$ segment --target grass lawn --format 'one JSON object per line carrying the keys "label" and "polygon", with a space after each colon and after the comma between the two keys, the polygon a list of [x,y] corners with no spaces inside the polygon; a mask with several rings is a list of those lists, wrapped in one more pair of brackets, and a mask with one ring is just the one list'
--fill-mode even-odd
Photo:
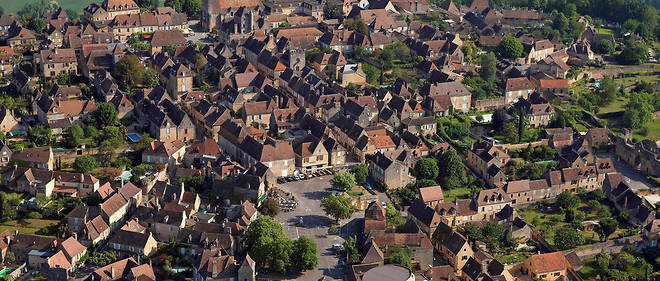
{"label": "grass lawn", "polygon": [[641,133],[641,129],[637,129],[633,131],[633,137],[637,139],[645,139],[647,138],[655,141],[660,140],[660,119],[652,119],[652,120],[646,123],[645,126],[648,127],[648,134],[646,135],[642,135]]}
{"label": "grass lawn", "polygon": [[622,85],[627,88],[628,87],[632,86],[639,81],[645,81],[651,83],[657,83],[660,79],[660,75],[643,75],[643,72],[642,75],[638,75],[633,77],[629,77],[619,78],[614,79],[614,81],[618,84]]}
{"label": "grass lawn", "polygon": [[464,199],[470,197],[471,193],[469,188],[457,188],[453,189],[443,190],[443,194],[444,196],[445,202],[453,202],[456,198],[460,199]]}
{"label": "grass lawn", "polygon": [[15,220],[2,223],[0,223],[0,233],[6,230],[11,230],[9,231],[17,230],[22,234],[35,234],[39,229],[51,226],[56,225],[60,222],[58,220],[36,219],[26,219],[19,221]]}
{"label": "grass lawn", "polygon": [[622,111],[626,108],[625,107],[628,102],[628,98],[626,97],[618,97],[618,98],[606,106],[600,107],[599,114],[604,114],[614,112]]}
{"label": "grass lawn", "polygon": [[[58,0],[57,2],[65,9],[72,9],[78,11],[82,15],[82,9],[91,3],[99,3],[103,1],[89,0]],[[2,5],[6,13],[13,13],[17,12],[23,8],[27,3],[32,2],[39,2],[35,0],[30,1],[30,0],[25,1],[2,1],[3,3]]]}
{"label": "grass lawn", "polygon": [[596,28],[596,32],[600,34],[613,34],[614,32],[614,30],[605,28]]}
{"label": "grass lawn", "polygon": [[357,185],[358,186],[355,186],[349,190],[345,192],[352,197],[358,197],[369,193],[361,186]]}

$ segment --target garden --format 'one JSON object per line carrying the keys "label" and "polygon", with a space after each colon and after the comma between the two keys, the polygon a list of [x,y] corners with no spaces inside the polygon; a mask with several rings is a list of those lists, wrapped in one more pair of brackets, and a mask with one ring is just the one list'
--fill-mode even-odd
{"label": "garden", "polygon": [[518,214],[534,228],[540,231],[543,238],[550,244],[559,250],[565,250],[604,241],[610,238],[618,238],[637,234],[639,230],[627,224],[627,213],[621,213],[614,217],[615,210],[606,199],[601,189],[589,192],[579,192],[578,196],[566,191],[558,195],[556,202],[540,201],[528,206],[518,209]]}

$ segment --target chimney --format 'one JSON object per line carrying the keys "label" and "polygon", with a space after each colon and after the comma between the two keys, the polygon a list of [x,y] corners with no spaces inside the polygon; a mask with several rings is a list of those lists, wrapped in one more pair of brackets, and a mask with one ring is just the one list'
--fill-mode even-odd
{"label": "chimney", "polygon": [[225,231],[227,234],[231,234],[231,228],[229,227],[225,227]]}
{"label": "chimney", "polygon": [[482,273],[486,273],[487,271],[488,262],[487,261],[483,261],[481,264]]}
{"label": "chimney", "polygon": [[111,266],[110,270],[111,272],[111,277],[112,279],[116,279],[116,276],[114,266]]}
{"label": "chimney", "polygon": [[73,234],[73,237],[75,240],[79,240],[77,238],[77,234],[75,231]]}

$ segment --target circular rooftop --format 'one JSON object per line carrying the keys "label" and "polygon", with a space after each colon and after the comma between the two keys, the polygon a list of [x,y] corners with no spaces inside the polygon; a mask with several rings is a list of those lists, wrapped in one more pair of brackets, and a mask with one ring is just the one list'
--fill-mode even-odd
{"label": "circular rooftop", "polygon": [[362,281],[411,281],[415,280],[414,276],[411,270],[405,267],[398,265],[390,264],[380,266],[370,269],[362,276]]}

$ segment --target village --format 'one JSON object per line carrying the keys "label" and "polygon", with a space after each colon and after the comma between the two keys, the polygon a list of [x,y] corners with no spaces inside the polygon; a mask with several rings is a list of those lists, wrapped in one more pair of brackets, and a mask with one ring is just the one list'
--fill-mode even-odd
{"label": "village", "polygon": [[510,281],[655,280],[660,278],[660,150],[660,24],[658,10],[647,1],[385,0],[108,0],[77,3],[37,0],[19,5],[0,2],[0,278],[7,280],[189,280]]}

